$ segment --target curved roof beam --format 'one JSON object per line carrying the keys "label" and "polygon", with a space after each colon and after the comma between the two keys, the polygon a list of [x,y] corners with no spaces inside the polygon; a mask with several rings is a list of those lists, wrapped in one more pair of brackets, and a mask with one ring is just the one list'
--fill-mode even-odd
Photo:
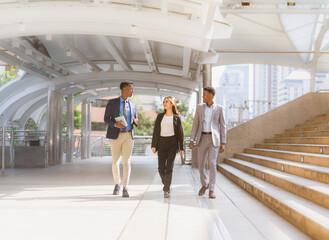
{"label": "curved roof beam", "polygon": [[48,74],[45,72],[41,70],[36,68],[30,64],[28,64],[23,61],[16,58],[16,57],[9,54],[4,51],[0,50],[0,59],[9,64],[16,66],[20,66],[20,68],[26,72],[30,73],[47,81],[51,80]]}
{"label": "curved roof beam", "polygon": [[140,41],[142,44],[143,49],[145,56],[145,57],[147,61],[151,71],[155,73],[159,73],[158,66],[155,57],[154,51],[152,51],[152,48],[149,41],[148,40],[140,39]]}
{"label": "curved roof beam", "polygon": [[[20,90],[14,93],[9,97],[2,101],[0,107],[0,116],[1,114],[5,115],[5,111],[10,108],[17,102],[23,100],[29,96],[35,97],[47,91],[48,91],[48,87],[46,84],[40,83],[27,88],[18,89]],[[27,102],[28,101],[23,101],[23,103]]]}
{"label": "curved roof beam", "polygon": [[22,127],[24,127],[27,121],[34,112],[45,104],[48,100],[48,96],[41,99],[36,102],[25,111],[23,115],[19,118],[19,120],[18,124]]}
{"label": "curved roof beam", "polygon": [[132,67],[130,65],[118,48],[112,39],[106,36],[97,36],[100,41],[108,51],[121,66],[125,71],[133,71]]}
{"label": "curved roof beam", "polygon": [[7,108],[1,113],[0,114],[3,114],[1,119],[0,120],[0,125],[7,125],[7,124],[13,117],[18,109],[25,103],[34,99],[36,95],[40,95],[44,93],[44,89],[41,89],[34,92],[30,93],[26,95],[22,98],[17,98],[15,102],[13,102],[10,106],[10,108]]}
{"label": "curved roof beam", "polygon": [[[13,96],[5,101],[3,103],[0,107],[0,114],[3,114],[4,117],[0,120],[0,123],[6,124],[13,119],[17,111],[23,107],[25,103],[32,101],[37,96],[47,93],[48,89],[48,86],[43,84],[39,84],[32,87],[22,90],[18,92]],[[187,88],[183,85],[181,86],[175,85],[171,82],[170,84],[163,82],[158,83],[137,81],[136,84],[137,85],[134,90],[135,94],[157,95],[162,94],[166,95],[170,95],[174,94],[177,98],[184,99],[184,100],[188,99],[190,94],[195,89],[191,88]],[[95,80],[91,80],[93,84],[86,83],[86,87],[83,86],[82,91],[86,91],[86,94],[80,96],[88,97],[85,99],[94,99],[105,96],[112,95],[119,95],[120,91],[118,87],[121,80],[105,80],[95,83]],[[72,89],[66,87],[72,86],[68,83],[61,84],[61,87],[57,86],[59,91],[60,89],[63,94],[70,94],[78,92],[81,92],[81,87],[76,87]],[[99,91],[94,90],[102,88],[114,88],[114,89]],[[38,104],[42,105],[48,102],[46,97],[43,102]],[[31,112],[30,116],[34,110],[29,110],[29,107],[23,114],[24,116],[27,110]],[[189,80],[191,86],[196,84],[192,84]],[[99,93],[103,93],[100,97]],[[76,83],[80,83],[79,81]]]}
{"label": "curved roof beam", "polygon": [[4,40],[0,40],[0,46],[8,50],[13,53],[25,62],[27,63],[31,63],[38,67],[38,68],[48,72],[56,77],[62,77],[66,75],[73,74],[73,72],[72,72],[67,69],[66,69],[59,64],[55,62],[50,58],[34,48],[29,46],[21,40],[18,38],[14,38],[13,40],[9,39]]}
{"label": "curved roof beam", "polygon": [[59,78],[52,82],[56,85],[56,89],[58,90],[64,87],[68,84],[86,84],[96,82],[107,82],[114,81],[119,82],[127,80],[133,81],[134,83],[138,84],[138,82],[142,82],[159,83],[164,84],[170,86],[174,86],[183,88],[191,90],[195,90],[196,86],[196,82],[188,79],[183,79],[182,77],[164,74],[159,74],[153,75],[152,73],[138,72],[101,72],[97,73],[86,73]]}
{"label": "curved roof beam", "polygon": [[94,63],[81,53],[69,40],[66,36],[60,36],[58,35],[54,37],[55,40],[58,44],[60,46],[67,51],[70,51],[71,54],[73,58],[74,58],[82,64],[88,64],[94,72],[99,72],[103,70],[100,68]]}
{"label": "curved roof beam", "polygon": [[[222,18],[216,19],[216,10],[221,1],[213,0],[204,1],[189,2],[189,5],[193,5],[193,8],[184,3],[184,1],[171,1],[172,9],[169,14],[163,14],[161,8],[162,1],[154,1],[155,7],[145,1],[142,6],[142,11],[135,11],[130,7],[123,4],[115,4],[110,1],[107,5],[99,5],[73,1],[62,2],[44,1],[35,4],[35,2],[23,4],[15,3],[9,4],[0,8],[0,39],[21,36],[52,34],[83,34],[96,35],[119,36],[146,39],[190,48],[202,51],[208,51],[210,44],[213,39],[227,38],[231,37],[232,27]],[[215,27],[216,31],[212,31]]]}

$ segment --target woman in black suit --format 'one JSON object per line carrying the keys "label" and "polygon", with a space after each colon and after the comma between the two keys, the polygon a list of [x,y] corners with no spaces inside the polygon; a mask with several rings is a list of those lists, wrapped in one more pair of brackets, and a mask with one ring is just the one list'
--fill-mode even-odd
{"label": "woman in black suit", "polygon": [[155,123],[152,141],[152,152],[154,153],[158,152],[158,169],[162,182],[164,185],[163,189],[165,198],[170,198],[170,187],[172,179],[172,174],[176,153],[180,152],[181,156],[184,152],[184,135],[182,123],[178,112],[175,98],[171,96],[167,96],[163,102],[164,112],[159,114],[158,115]]}

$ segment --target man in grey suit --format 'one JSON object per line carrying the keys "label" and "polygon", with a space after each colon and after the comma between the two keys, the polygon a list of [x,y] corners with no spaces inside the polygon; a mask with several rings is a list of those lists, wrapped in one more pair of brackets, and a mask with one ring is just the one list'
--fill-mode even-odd
{"label": "man in grey suit", "polygon": [[[203,91],[203,104],[198,105],[195,113],[189,147],[189,148],[193,150],[195,140],[198,147],[198,166],[200,174],[200,179],[202,186],[199,192],[199,196],[203,196],[209,187],[209,198],[216,198],[214,191],[216,176],[216,163],[218,152],[222,153],[225,149],[226,139],[226,129],[223,106],[214,103],[215,89],[212,87],[205,87]],[[205,169],[207,157],[209,155],[209,167],[210,169],[209,180]]]}

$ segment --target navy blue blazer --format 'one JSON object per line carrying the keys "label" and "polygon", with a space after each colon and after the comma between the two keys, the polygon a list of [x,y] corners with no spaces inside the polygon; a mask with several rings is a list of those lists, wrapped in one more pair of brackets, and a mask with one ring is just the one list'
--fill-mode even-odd
{"label": "navy blue blazer", "polygon": [[[119,116],[120,116],[120,97],[117,98],[109,100],[108,104],[107,104],[105,113],[104,118],[104,120],[108,125],[107,133],[106,137],[110,139],[117,139],[120,131],[120,129],[113,126],[116,123],[115,118]],[[132,138],[134,139],[134,135],[133,128],[135,124],[133,118],[134,116],[137,120],[137,109],[136,105],[132,100],[128,99],[128,104],[130,105],[131,113],[132,134]]]}

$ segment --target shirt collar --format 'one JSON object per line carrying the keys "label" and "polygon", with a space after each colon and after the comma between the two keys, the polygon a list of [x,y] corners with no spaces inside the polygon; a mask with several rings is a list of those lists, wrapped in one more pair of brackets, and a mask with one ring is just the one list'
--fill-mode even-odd
{"label": "shirt collar", "polygon": [[214,107],[214,103],[209,107],[208,108],[207,104],[205,104],[206,108],[211,109]]}
{"label": "shirt collar", "polygon": [[120,102],[128,101],[128,97],[125,101],[120,95]]}

